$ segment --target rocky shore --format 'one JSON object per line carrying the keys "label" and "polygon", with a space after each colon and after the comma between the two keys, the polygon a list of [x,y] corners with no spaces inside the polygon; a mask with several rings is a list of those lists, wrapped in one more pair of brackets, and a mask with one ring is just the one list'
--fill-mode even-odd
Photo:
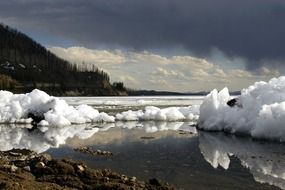
{"label": "rocky shore", "polygon": [[108,169],[93,169],[89,168],[83,163],[72,161],[74,160],[66,159],[61,160],[53,159],[49,154],[38,154],[29,150],[22,150],[14,149],[9,151],[0,151],[0,189],[11,189],[15,190],[20,189],[38,190],[39,189],[82,189],[86,190],[97,189],[145,190],[173,190],[174,188],[167,183],[163,183],[157,179],[151,179],[147,182],[141,181],[136,178],[116,173]]}
{"label": "rocky shore", "polygon": [[94,150],[89,147],[81,147],[79,148],[75,148],[74,151],[80,152],[86,154],[94,156],[112,156],[113,154],[113,153],[109,151],[95,150]]}

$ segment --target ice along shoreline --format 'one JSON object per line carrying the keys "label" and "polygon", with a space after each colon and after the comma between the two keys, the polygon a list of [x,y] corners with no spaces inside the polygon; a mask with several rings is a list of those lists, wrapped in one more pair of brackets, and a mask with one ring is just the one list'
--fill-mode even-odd
{"label": "ice along shoreline", "polygon": [[255,138],[270,140],[276,140],[282,142],[285,140],[285,128],[283,124],[285,121],[285,77],[272,78],[269,82],[257,82],[251,86],[242,90],[241,95],[236,98],[237,103],[229,107],[228,103],[231,99],[228,89],[225,88],[219,92],[215,89],[206,96],[201,105],[192,105],[181,107],[176,107],[160,108],[153,106],[147,106],[142,110],[131,110],[118,113],[114,116],[99,111],[90,106],[84,104],[76,106],[72,106],[62,99],[50,96],[44,92],[36,89],[30,93],[24,94],[15,94],[5,91],[0,91],[0,123],[31,123],[36,121],[36,125],[49,127],[56,126],[67,126],[72,124],[95,123],[101,122],[112,123],[116,121],[166,121],[170,122],[179,121],[192,121],[197,122],[200,129],[211,131],[225,131],[235,134],[245,134]]}

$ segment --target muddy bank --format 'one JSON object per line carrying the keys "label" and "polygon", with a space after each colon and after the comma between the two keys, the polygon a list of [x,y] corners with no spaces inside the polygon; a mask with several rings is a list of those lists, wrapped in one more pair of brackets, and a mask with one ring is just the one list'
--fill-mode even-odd
{"label": "muddy bank", "polygon": [[85,164],[68,159],[59,160],[53,159],[49,154],[38,154],[32,151],[26,150],[18,150],[14,149],[9,151],[0,151],[0,189],[45,189],[107,189],[146,190],[144,189],[153,190],[170,190],[174,189],[173,187],[156,179],[152,179],[147,182],[141,181],[134,177],[122,175],[107,169],[94,169],[88,168]]}

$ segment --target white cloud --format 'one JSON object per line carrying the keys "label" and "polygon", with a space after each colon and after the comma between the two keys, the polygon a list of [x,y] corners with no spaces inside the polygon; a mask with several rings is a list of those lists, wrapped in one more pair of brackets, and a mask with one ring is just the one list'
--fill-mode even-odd
{"label": "white cloud", "polygon": [[216,68],[214,74],[212,74],[216,77],[220,77],[224,78],[228,76],[227,75],[224,70],[220,69],[221,68]]}
{"label": "white cloud", "polygon": [[121,81],[127,82],[129,84],[135,85],[139,85],[139,82],[134,78],[130,76],[126,75],[122,76],[120,76],[119,79]]}
{"label": "white cloud", "polygon": [[[141,52],[115,50],[109,51],[111,50],[90,49],[82,47],[72,47],[68,48],[56,47],[51,47],[48,49],[61,57],[74,63],[79,64],[83,62],[90,65],[94,64],[100,68],[108,72],[113,81],[123,81],[127,87],[138,89],[150,89],[161,90],[184,91],[182,92],[209,90],[216,88],[220,89],[227,85],[232,90],[238,90],[247,86],[258,80],[266,80],[281,74],[276,70],[264,67],[261,68],[257,71],[251,72],[242,68],[228,67],[223,67],[223,64],[215,64],[207,60],[189,56],[171,56],[169,57],[153,53],[147,51]],[[231,60],[225,60],[225,63],[231,64]],[[233,60],[235,64],[237,59]]]}
{"label": "white cloud", "polygon": [[122,52],[118,51],[96,50],[98,49],[89,49],[82,47],[71,47],[67,48],[57,47],[49,47],[48,49],[52,52],[61,57],[68,60],[68,61],[80,63],[83,62],[90,64],[120,64],[126,62],[126,60],[125,56]]}
{"label": "white cloud", "polygon": [[151,73],[154,75],[166,77],[172,77],[185,78],[185,77],[184,73],[177,71],[169,69],[165,69],[161,67],[157,67],[155,71]]}
{"label": "white cloud", "polygon": [[132,62],[137,63],[146,62],[146,61],[150,63],[163,64],[168,64],[169,60],[165,57],[155,54],[151,53],[147,51],[145,51],[140,53],[134,52],[130,52],[128,53],[129,57],[129,61]]}
{"label": "white cloud", "polygon": [[193,69],[191,72],[192,76],[198,79],[198,78],[202,78],[210,76],[209,75],[209,74],[206,70],[202,69]]}

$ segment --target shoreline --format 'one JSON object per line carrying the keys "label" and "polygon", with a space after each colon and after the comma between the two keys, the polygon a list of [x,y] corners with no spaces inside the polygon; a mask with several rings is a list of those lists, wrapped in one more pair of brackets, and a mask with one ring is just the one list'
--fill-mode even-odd
{"label": "shoreline", "polygon": [[77,162],[70,159],[61,159],[63,160],[53,159],[49,154],[38,154],[35,152],[25,149],[13,149],[8,151],[0,151],[0,189],[31,189],[29,190],[38,189],[119,189],[142,190],[146,189],[151,190],[174,190],[174,187],[157,179],[150,179],[148,182],[142,181],[133,176],[128,176],[114,172],[109,169],[92,169],[82,162]]}

